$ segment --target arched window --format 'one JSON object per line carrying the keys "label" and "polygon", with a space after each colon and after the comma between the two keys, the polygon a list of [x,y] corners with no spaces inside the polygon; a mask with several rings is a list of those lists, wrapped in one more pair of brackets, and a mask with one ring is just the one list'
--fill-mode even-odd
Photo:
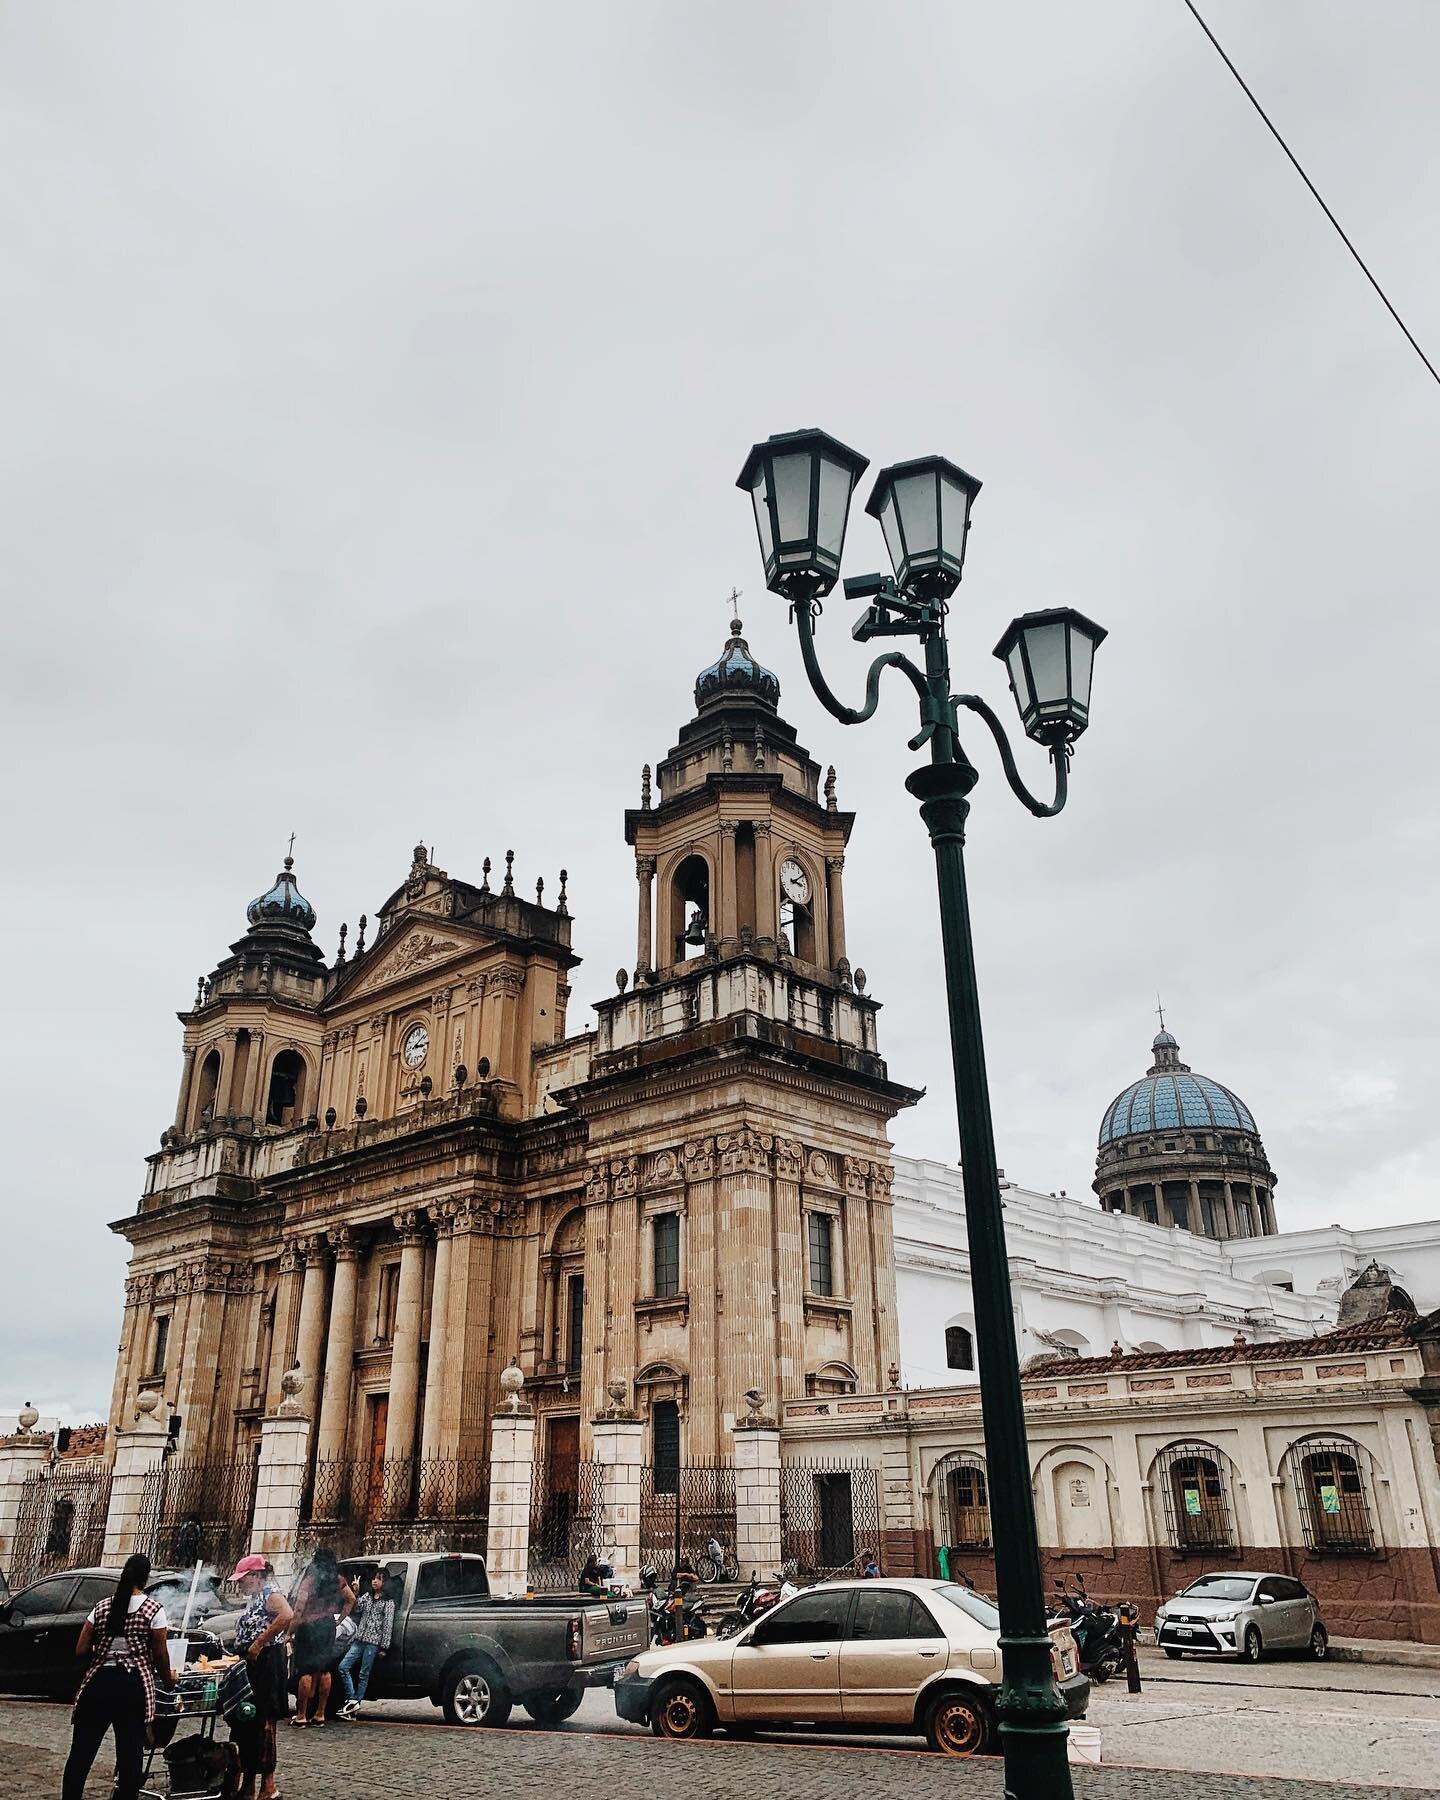
{"label": "arched window", "polygon": [[670,889],[669,923],[672,963],[678,964],[703,952],[711,917],[708,862],[701,856],[692,854],[682,861],[671,876]]}
{"label": "arched window", "polygon": [[1311,1440],[1297,1448],[1303,1453],[1291,1459],[1306,1546],[1316,1551],[1335,1553],[1369,1553],[1375,1546],[1373,1522],[1357,1453],[1358,1447],[1346,1440]]}
{"label": "arched window", "polygon": [[[816,964],[818,957],[815,918],[815,897],[813,880],[809,871],[802,866],[806,899],[797,899],[782,881],[779,893],[779,934],[785,949],[799,960]],[[784,874],[785,862],[795,863],[794,857],[782,860],[778,880]]]}
{"label": "arched window", "polygon": [[195,1123],[197,1127],[213,1118],[221,1070],[221,1056],[219,1048],[210,1051],[202,1062],[196,1098]]}
{"label": "arched window", "polygon": [[936,1470],[936,1482],[939,1499],[941,1541],[950,1548],[975,1549],[988,1548],[992,1539],[986,1474],[975,1457],[962,1453],[943,1460]]}
{"label": "arched window", "polygon": [[963,1325],[949,1325],[945,1331],[946,1364],[948,1368],[959,1370],[973,1370],[975,1366],[972,1335]]}
{"label": "arched window", "polygon": [[1172,1547],[1181,1551],[1199,1551],[1230,1547],[1234,1540],[1222,1455],[1211,1445],[1197,1442],[1169,1445],[1157,1458],[1154,1480],[1159,1485],[1167,1530]]}
{"label": "arched window", "polygon": [[297,1052],[286,1050],[277,1055],[272,1065],[266,1113],[266,1124],[276,1126],[289,1126],[298,1122],[303,1107],[306,1071],[304,1060]]}

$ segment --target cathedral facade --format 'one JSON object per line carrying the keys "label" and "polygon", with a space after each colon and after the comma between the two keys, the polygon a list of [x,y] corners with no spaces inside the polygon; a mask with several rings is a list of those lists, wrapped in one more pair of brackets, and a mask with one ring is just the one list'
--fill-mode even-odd
{"label": "cathedral facade", "polygon": [[248,909],[247,927],[183,1013],[183,1071],[174,1119],[152,1157],[138,1210],[113,1225],[133,1246],[110,1425],[128,1425],[141,1394],[157,1391],[179,1417],[179,1448],[192,1459],[244,1458],[297,1368],[319,1458],[370,1462],[486,1457],[501,1368],[519,1361],[548,1456],[588,1454],[589,1421],[624,1387],[648,1422],[653,1456],[691,1461],[729,1454],[729,1422],[758,1403],[881,1388],[898,1357],[888,1122],[919,1096],[891,1081],[877,1048],[877,1006],[846,952],[842,865],[853,820],[778,711],[779,682],[751,656],[737,620],[720,657],[698,677],[695,713],[623,822],[637,873],[636,954],[590,1031],[567,1032],[573,935],[563,871],[554,901],[517,894],[511,860],[476,883],[449,876],[422,844],[367,935],[326,963],[291,861]]}

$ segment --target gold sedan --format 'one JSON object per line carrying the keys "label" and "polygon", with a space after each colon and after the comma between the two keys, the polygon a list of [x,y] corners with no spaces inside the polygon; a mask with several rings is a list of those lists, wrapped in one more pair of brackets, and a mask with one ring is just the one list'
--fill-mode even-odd
{"label": "gold sedan", "polygon": [[[990,1601],[955,1583],[917,1578],[827,1582],[790,1598],[736,1637],[685,1642],[646,1651],[626,1665],[615,1685],[619,1716],[671,1738],[707,1737],[717,1726],[736,1736],[766,1727],[924,1735],[933,1751],[955,1756],[977,1755],[994,1744],[994,1703],[1001,1677],[998,1612]],[[1051,1626],[1052,1668],[1071,1718],[1083,1717],[1090,1693],[1068,1625]]]}

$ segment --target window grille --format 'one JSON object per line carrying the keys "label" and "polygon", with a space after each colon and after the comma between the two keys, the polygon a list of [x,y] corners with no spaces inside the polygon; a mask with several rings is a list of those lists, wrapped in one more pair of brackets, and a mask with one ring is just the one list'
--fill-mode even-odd
{"label": "window grille", "polygon": [[973,1340],[970,1333],[964,1326],[955,1325],[945,1328],[946,1363],[948,1368],[960,1370],[974,1370]]}
{"label": "window grille", "polygon": [[813,1212],[808,1215],[808,1231],[810,1290],[816,1296],[826,1297],[834,1295],[832,1247],[832,1220],[827,1214]]}
{"label": "window grille", "polygon": [[565,1367],[569,1373],[579,1371],[582,1363],[584,1320],[584,1282],[582,1276],[572,1276],[568,1283],[568,1324]]}
{"label": "window grille", "polygon": [[1375,1549],[1374,1529],[1356,1444],[1344,1439],[1310,1439],[1292,1448],[1290,1460],[1306,1547],[1321,1554],[1368,1554]]}
{"label": "window grille", "polygon": [[1183,1553],[1229,1548],[1235,1545],[1230,1500],[1222,1455],[1215,1447],[1200,1441],[1170,1445],[1158,1456],[1153,1477],[1160,1489],[1168,1539],[1173,1548]]}
{"label": "window grille", "polygon": [[654,1295],[659,1298],[672,1297],[680,1293],[680,1223],[678,1214],[669,1213],[656,1216],[653,1222]]}
{"label": "window grille", "polygon": [[942,1542],[950,1548],[987,1549],[991,1543],[991,1526],[987,1478],[984,1470],[974,1458],[958,1456],[945,1459],[937,1469],[935,1477],[939,1492]]}

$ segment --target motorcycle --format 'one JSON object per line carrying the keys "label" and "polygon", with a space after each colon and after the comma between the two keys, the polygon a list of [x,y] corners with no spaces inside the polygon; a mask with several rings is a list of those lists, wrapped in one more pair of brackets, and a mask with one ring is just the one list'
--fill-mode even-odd
{"label": "motorcycle", "polygon": [[1125,1661],[1119,1614],[1115,1609],[1102,1606],[1090,1598],[1083,1577],[1075,1574],[1072,1578],[1075,1592],[1069,1592],[1062,1581],[1055,1582],[1060,1604],[1068,1618],[1080,1659],[1081,1671],[1097,1682],[1104,1683],[1123,1669]]}
{"label": "motorcycle", "polygon": [[659,1588],[657,1570],[648,1565],[641,1571],[640,1585],[649,1600],[651,1641],[660,1646],[707,1637],[709,1630],[701,1597],[693,1591],[695,1579],[684,1571],[663,1590]]}
{"label": "motorcycle", "polygon": [[[721,1617],[716,1629],[716,1636],[723,1638],[734,1636],[776,1605],[782,1597],[782,1586],[769,1587],[761,1585],[757,1572],[752,1571],[751,1579],[739,1597],[735,1607]],[[786,1585],[783,1575],[776,1575],[776,1583]]]}

